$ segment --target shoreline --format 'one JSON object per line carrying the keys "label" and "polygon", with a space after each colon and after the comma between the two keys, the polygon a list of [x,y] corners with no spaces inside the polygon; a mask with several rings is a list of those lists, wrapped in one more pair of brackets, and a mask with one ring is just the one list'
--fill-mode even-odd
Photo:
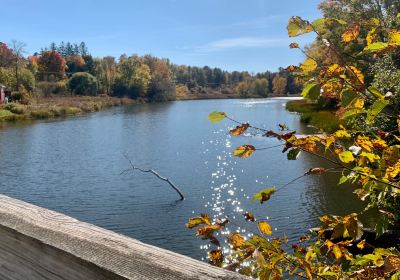
{"label": "shoreline", "polygon": [[[98,112],[112,107],[145,104],[152,103],[142,99],[134,99],[105,96],[53,96],[47,97],[33,98],[26,104],[15,102],[11,102],[7,104],[2,104],[0,108],[0,124],[24,121],[30,121],[51,119],[64,118]],[[277,98],[296,98],[299,96],[269,96],[265,97],[255,96],[242,97],[238,95],[205,95],[201,96],[197,95],[188,97],[178,97],[174,100],[165,102],[178,101],[209,100],[236,99],[254,99]]]}

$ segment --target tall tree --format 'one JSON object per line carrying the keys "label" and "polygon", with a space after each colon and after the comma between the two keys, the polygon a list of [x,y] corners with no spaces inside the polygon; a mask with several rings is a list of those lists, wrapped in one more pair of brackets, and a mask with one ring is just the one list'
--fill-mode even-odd
{"label": "tall tree", "polygon": [[285,95],[287,92],[287,80],[285,77],[281,76],[279,74],[275,76],[272,82],[273,84],[273,93],[277,95]]}
{"label": "tall tree", "polygon": [[61,54],[55,51],[45,51],[39,56],[38,61],[38,71],[39,75],[42,80],[51,80],[53,76],[56,79],[61,79],[65,77],[65,71],[66,65],[65,61],[61,55]]}
{"label": "tall tree", "polygon": [[26,48],[26,44],[22,42],[14,40],[12,42],[12,50],[14,57],[14,66],[15,72],[16,86],[16,90],[19,91],[20,89],[20,79],[19,74],[21,65],[23,61],[23,56],[26,51],[25,48]]}
{"label": "tall tree", "polygon": [[0,42],[0,67],[8,67],[12,66],[14,59],[14,55],[12,51],[7,45],[7,44]]}
{"label": "tall tree", "polygon": [[116,84],[116,95],[125,95],[129,96],[133,98],[140,97],[145,97],[147,93],[151,79],[150,70],[149,66],[144,63],[142,59],[137,56],[133,56],[122,60],[119,65],[119,76],[118,80]]}
{"label": "tall tree", "polygon": [[176,91],[175,82],[173,78],[173,74],[170,69],[168,61],[157,58],[150,56],[145,56],[144,59],[145,62],[149,67],[151,71],[151,81],[149,91],[149,97],[154,101],[164,101],[171,100],[175,99]]}
{"label": "tall tree", "polygon": [[95,62],[95,72],[100,82],[101,86],[106,94],[111,95],[111,91],[114,85],[118,75],[117,65],[114,57],[108,56],[101,59],[96,59]]}
{"label": "tall tree", "polygon": [[85,42],[81,42],[79,46],[79,51],[81,56],[85,56],[89,55],[88,49]]}

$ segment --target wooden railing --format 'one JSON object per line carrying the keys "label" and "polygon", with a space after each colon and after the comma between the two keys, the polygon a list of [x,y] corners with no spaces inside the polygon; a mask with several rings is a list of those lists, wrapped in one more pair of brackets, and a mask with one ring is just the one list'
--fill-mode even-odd
{"label": "wooden railing", "polygon": [[218,268],[176,253],[143,243],[139,241],[93,225],[79,221],[68,216],[15,199],[0,194],[0,279],[11,280],[34,280],[39,279],[64,280],[149,279],[246,279],[244,276]]}

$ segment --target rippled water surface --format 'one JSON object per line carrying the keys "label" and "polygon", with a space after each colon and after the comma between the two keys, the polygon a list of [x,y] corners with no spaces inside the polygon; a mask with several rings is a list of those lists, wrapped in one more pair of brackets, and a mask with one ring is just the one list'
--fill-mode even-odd
{"label": "rippled water surface", "polygon": [[[205,256],[204,245],[208,244],[194,237],[194,232],[185,228],[188,218],[204,212],[214,217],[230,217],[234,224],[229,225],[226,231],[247,230],[244,235],[255,229],[239,214],[247,210],[253,211],[257,217],[269,219],[277,234],[285,234],[293,240],[318,223],[317,215],[322,213],[343,214],[361,209],[361,205],[350,194],[352,190],[349,186],[336,186],[337,174],[303,178],[281,189],[264,205],[251,201],[251,196],[260,190],[272,186],[281,186],[304,173],[309,168],[323,165],[318,158],[302,154],[300,160],[288,162],[280,147],[258,152],[248,159],[233,158],[230,153],[234,147],[244,144],[250,144],[262,148],[279,144],[278,140],[257,136],[230,137],[225,132],[235,124],[228,121],[212,125],[206,118],[211,111],[224,111],[236,119],[269,129],[277,129],[277,124],[284,123],[300,133],[308,133],[310,129],[300,124],[298,115],[286,112],[284,108],[287,99],[258,99],[254,100],[220,100],[184,101],[159,104],[148,104],[123,107],[71,119],[35,123],[28,125],[10,125],[0,129],[1,193],[42,206],[138,239],[142,241],[200,259]],[[178,196],[168,185],[149,174],[134,172],[120,173],[130,165],[124,155],[128,156],[134,164],[144,168],[153,168],[179,186],[186,196],[185,201],[178,201]]]}

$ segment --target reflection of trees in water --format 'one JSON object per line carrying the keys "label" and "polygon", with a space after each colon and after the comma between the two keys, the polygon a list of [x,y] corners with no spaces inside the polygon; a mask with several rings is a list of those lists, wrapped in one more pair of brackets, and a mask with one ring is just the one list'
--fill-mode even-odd
{"label": "reflection of trees in water", "polygon": [[[358,186],[347,183],[340,185],[338,183],[342,173],[334,171],[336,172],[330,172],[317,176],[309,176],[305,184],[306,186],[302,195],[302,201],[306,202],[309,206],[309,213],[310,217],[318,217],[325,214],[340,215],[346,215],[355,212],[360,212],[365,206],[367,204],[359,200],[353,192]],[[314,157],[311,155],[306,155],[302,153],[303,159],[299,159],[305,161],[307,166],[320,167],[333,167],[322,159]],[[373,225],[375,216],[374,213],[367,213],[361,216],[362,222],[367,226]],[[318,220],[316,220],[315,225],[319,225]]]}

